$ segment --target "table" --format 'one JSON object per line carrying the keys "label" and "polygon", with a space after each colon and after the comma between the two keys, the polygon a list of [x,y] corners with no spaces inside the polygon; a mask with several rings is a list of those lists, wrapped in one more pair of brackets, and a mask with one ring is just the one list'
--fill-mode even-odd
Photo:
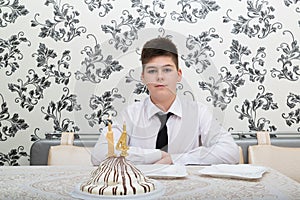
{"label": "table", "polygon": [[[300,184],[275,170],[271,169],[260,179],[256,180],[240,180],[224,178],[214,178],[206,176],[201,176],[196,173],[202,166],[187,166],[188,176],[183,178],[171,179],[158,179],[166,188],[166,192],[160,199],[250,199],[300,199]],[[75,199],[70,196],[70,193],[77,184],[88,178],[90,173],[96,167],[83,166],[2,166],[0,169],[1,182],[0,183],[0,199],[63,199]]]}

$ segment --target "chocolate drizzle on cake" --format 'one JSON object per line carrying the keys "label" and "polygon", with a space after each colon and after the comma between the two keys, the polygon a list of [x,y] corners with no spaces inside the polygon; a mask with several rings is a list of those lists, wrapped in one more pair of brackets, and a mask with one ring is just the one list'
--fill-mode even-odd
{"label": "chocolate drizzle on cake", "polygon": [[128,195],[146,193],[151,191],[155,189],[154,183],[148,178],[144,176],[142,172],[138,169],[130,162],[126,160],[124,156],[118,157],[110,157],[106,159],[100,164],[98,168],[91,173],[90,179],[80,187],[81,191],[87,192],[92,194],[105,195]]}

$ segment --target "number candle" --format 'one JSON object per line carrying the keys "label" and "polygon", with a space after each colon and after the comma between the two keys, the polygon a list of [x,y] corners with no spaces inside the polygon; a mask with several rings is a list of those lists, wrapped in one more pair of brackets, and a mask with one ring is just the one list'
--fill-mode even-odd
{"label": "number candle", "polygon": [[115,156],[114,149],[114,138],[112,130],[112,127],[110,122],[108,122],[108,131],[106,135],[106,138],[108,142],[108,155],[107,155],[108,157]]}
{"label": "number candle", "polygon": [[124,121],[123,127],[123,131],[120,137],[116,146],[117,151],[118,150],[121,150],[121,154],[119,155],[123,156],[127,156],[128,155],[127,150],[130,148],[127,145],[127,138],[126,125]]}

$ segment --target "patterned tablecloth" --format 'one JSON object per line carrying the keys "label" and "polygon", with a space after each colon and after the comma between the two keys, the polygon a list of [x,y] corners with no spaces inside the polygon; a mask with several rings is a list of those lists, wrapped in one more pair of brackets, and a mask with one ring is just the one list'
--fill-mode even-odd
{"label": "patterned tablecloth", "polygon": [[[255,180],[241,180],[225,178],[214,178],[205,176],[201,176],[197,173],[201,167],[187,167],[188,172],[188,176],[182,178],[166,179],[156,179],[165,186],[166,190],[161,199],[250,199],[300,199],[300,183],[295,181],[272,169],[265,173],[261,179]],[[67,166],[19,166],[15,167],[3,166],[0,169],[1,182],[0,180],[0,199],[74,199],[69,195],[76,185],[87,179],[90,173],[94,169],[93,167]]]}

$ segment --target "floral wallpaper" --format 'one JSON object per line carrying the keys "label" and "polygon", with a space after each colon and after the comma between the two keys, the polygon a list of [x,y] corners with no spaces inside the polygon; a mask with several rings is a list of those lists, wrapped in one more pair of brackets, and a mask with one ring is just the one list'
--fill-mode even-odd
{"label": "floral wallpaper", "polygon": [[83,134],[88,133],[99,133],[107,123],[109,115],[116,117],[123,107],[146,96],[147,90],[140,80],[141,65],[139,58],[142,46],[146,41],[155,37],[167,37],[176,43],[179,50],[180,66],[183,71],[183,81],[178,84],[178,94],[196,101],[201,101],[210,107],[218,120],[229,131],[238,132],[266,130],[272,132],[300,133],[300,53],[298,41],[300,34],[300,0],[230,0],[181,0],[168,1],[160,0],[0,0],[0,75],[1,79],[0,96],[0,165],[29,165],[30,146],[33,142],[44,138],[46,133],[66,131],[72,131]]}

